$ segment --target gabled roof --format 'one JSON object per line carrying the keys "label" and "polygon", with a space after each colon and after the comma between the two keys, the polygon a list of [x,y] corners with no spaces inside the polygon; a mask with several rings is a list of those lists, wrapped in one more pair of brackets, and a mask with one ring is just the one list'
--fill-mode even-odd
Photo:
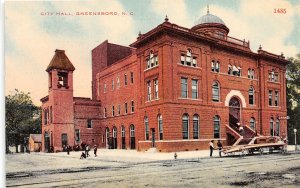
{"label": "gabled roof", "polygon": [[34,142],[42,142],[42,134],[30,134],[29,138],[30,136],[32,138]]}
{"label": "gabled roof", "polygon": [[75,68],[66,55],[64,50],[60,50],[56,49],[55,52],[55,54],[52,59],[46,70],[47,72],[53,69],[58,69],[70,71],[74,71],[75,69]]}

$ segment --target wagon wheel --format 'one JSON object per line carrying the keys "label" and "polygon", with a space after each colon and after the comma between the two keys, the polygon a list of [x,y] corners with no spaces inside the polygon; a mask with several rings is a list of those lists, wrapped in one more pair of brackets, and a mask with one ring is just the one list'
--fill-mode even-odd
{"label": "wagon wheel", "polygon": [[262,154],[263,156],[263,148],[259,148],[259,150],[258,150],[261,156]]}

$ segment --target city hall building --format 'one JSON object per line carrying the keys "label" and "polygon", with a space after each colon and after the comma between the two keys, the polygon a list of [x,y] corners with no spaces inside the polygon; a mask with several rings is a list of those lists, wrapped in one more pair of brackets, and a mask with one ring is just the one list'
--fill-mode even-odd
{"label": "city hall building", "polygon": [[[237,142],[244,142],[258,135],[287,137],[286,104],[286,82],[285,78],[286,66],[289,62],[282,55],[276,55],[259,48],[257,52],[251,52],[249,41],[241,40],[228,36],[229,29],[220,18],[208,13],[201,17],[192,28],[185,28],[170,22],[166,16],[164,22],[148,32],[143,34],[139,34],[137,40],[127,47],[105,41],[92,50],[92,98],[73,97],[73,74],[75,68],[63,50],[56,50],[54,56],[46,70],[49,78],[49,94],[41,99],[42,105],[42,149],[47,152],[52,148],[56,151],[62,150],[63,146],[85,143],[91,145],[96,145],[100,148],[121,149],[131,149],[142,151],[154,148],[158,151],[164,152],[208,149],[208,143],[212,140],[220,140],[225,145],[231,145]],[[243,136],[238,132],[239,126],[243,126],[245,132]]]}

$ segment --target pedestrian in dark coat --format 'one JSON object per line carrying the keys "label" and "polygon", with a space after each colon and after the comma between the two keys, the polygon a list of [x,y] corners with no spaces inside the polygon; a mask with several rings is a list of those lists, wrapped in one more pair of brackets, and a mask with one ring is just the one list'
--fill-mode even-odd
{"label": "pedestrian in dark coat", "polygon": [[86,145],[85,150],[86,157],[89,157],[90,156],[89,153],[90,150],[89,145]]}
{"label": "pedestrian in dark coat", "polygon": [[217,144],[219,151],[219,157],[221,157],[221,152],[223,147],[221,142],[220,141],[219,139],[217,143]]}
{"label": "pedestrian in dark coat", "polygon": [[83,151],[80,158],[81,159],[86,158],[86,155]]}
{"label": "pedestrian in dark coat", "polygon": [[210,156],[211,158],[213,153],[214,147],[214,143],[213,142],[215,141],[211,140],[209,144],[210,150]]}
{"label": "pedestrian in dark coat", "polygon": [[97,156],[97,145],[94,145],[94,154],[96,158]]}
{"label": "pedestrian in dark coat", "polygon": [[66,149],[67,151],[68,156],[70,152],[70,147],[71,146],[67,145]]}

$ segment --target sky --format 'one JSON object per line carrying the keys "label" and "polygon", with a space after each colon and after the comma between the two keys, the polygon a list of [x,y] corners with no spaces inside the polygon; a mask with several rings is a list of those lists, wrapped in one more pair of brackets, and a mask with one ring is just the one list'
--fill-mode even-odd
{"label": "sky", "polygon": [[[74,73],[74,96],[81,97],[91,97],[91,50],[106,40],[112,43],[128,46],[136,40],[139,32],[145,33],[162,23],[167,14],[170,22],[190,29],[200,17],[206,14],[208,3],[210,12],[222,19],[230,30],[229,36],[243,40],[250,41],[250,49],[256,53],[260,44],[264,50],[280,55],[282,51],[286,57],[293,57],[300,52],[300,0],[201,0],[110,0],[92,1],[86,0],[84,1],[4,1],[4,50],[5,72],[5,95],[9,94],[16,88],[25,92],[29,92],[35,105],[41,106],[40,99],[48,94],[48,76],[45,70],[53,57],[55,49],[63,49],[76,69]],[[77,15],[78,12],[112,12],[118,15]],[[279,9],[284,9],[286,13],[274,13]],[[122,16],[122,12],[128,14]]]}

